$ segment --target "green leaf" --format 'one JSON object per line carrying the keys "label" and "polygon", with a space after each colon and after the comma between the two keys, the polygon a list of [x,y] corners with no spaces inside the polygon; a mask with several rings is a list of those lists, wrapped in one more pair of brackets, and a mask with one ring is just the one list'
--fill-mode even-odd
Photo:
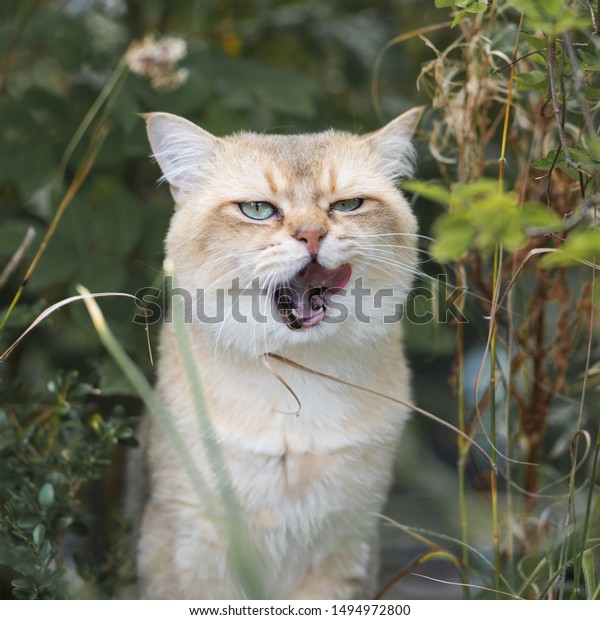
{"label": "green leaf", "polygon": [[29,581],[25,579],[16,579],[11,582],[11,586],[16,589],[28,591],[33,587],[34,587],[32,583]]}
{"label": "green leaf", "polygon": [[78,266],[72,248],[60,244],[56,239],[52,239],[48,245],[33,274],[28,286],[30,290],[38,292],[46,289],[56,284],[68,282],[76,273]]}
{"label": "green leaf", "polygon": [[117,179],[110,177],[102,177],[95,180],[86,193],[93,209],[94,218],[93,227],[93,234],[100,247],[108,253],[122,257],[126,257],[135,247],[141,237],[143,217],[142,210],[135,196],[130,193]]}
{"label": "green leaf", "polygon": [[525,14],[525,22],[529,30],[537,31],[541,31],[550,36],[558,35],[565,30],[586,28],[590,26],[590,19],[581,17],[575,8],[570,7],[565,0],[509,0],[510,4]]}
{"label": "green leaf", "polygon": [[450,191],[446,186],[436,183],[429,183],[421,181],[405,181],[401,184],[403,188],[424,198],[446,206],[450,204],[452,195]]}
{"label": "green leaf", "polygon": [[101,255],[102,254],[92,254],[87,256],[81,265],[77,277],[82,282],[88,287],[95,292],[118,292],[124,289],[127,277],[126,266],[122,260],[117,257]]}
{"label": "green leaf", "polygon": [[[563,149],[559,147],[553,149],[544,157],[532,163],[532,167],[541,170],[551,170],[554,161],[554,167],[559,169],[570,177],[576,180],[580,177],[577,170],[568,164],[565,158]],[[572,160],[585,166],[593,163],[588,153],[580,149],[572,148],[567,148],[568,152]]]}
{"label": "green leaf", "polygon": [[600,229],[589,229],[582,231],[576,231],[572,232],[567,242],[562,245],[559,252],[550,254],[543,257],[540,263],[543,267],[551,268],[552,267],[574,265],[583,261],[589,262],[594,261],[598,254],[600,247]]}
{"label": "green leaf", "polygon": [[39,547],[45,539],[45,534],[46,532],[44,524],[38,524],[35,528],[32,535],[34,543]]}
{"label": "green leaf", "polygon": [[536,19],[556,17],[564,6],[564,0],[509,0],[510,4],[523,12],[528,16],[530,15]]}
{"label": "green leaf", "polygon": [[75,519],[71,516],[63,516],[58,519],[57,522],[56,526],[58,530],[62,532],[66,530],[70,527],[74,520]]}
{"label": "green leaf", "polygon": [[51,146],[47,141],[37,139],[23,145],[14,152],[12,156],[12,167],[14,171],[14,178],[20,191],[25,195],[29,195],[51,180],[58,167],[58,159]]}
{"label": "green leaf", "polygon": [[49,557],[52,551],[52,543],[49,539],[45,539],[40,548],[40,554],[43,559],[45,559]]}
{"label": "green leaf", "polygon": [[544,72],[537,70],[525,73],[522,73],[515,75],[515,80],[520,90],[533,91],[545,93],[548,88],[548,80],[547,76]]}
{"label": "green leaf", "polygon": [[578,48],[578,53],[581,59],[580,68],[587,71],[600,71],[600,57],[594,56]]}
{"label": "green leaf", "polygon": [[[536,161],[531,164],[532,167],[538,170],[549,170],[557,164],[558,158],[557,154],[558,148],[554,148],[547,153],[544,157]],[[563,158],[564,161],[564,155]]]}
{"label": "green leaf", "polygon": [[586,593],[586,598],[589,600],[593,600],[596,592],[597,585],[595,573],[595,563],[594,554],[592,549],[585,549],[582,555],[582,566],[585,583]]}
{"label": "green leaf", "polygon": [[50,508],[53,504],[55,500],[55,494],[53,485],[47,482],[42,485],[38,494],[38,502],[42,510],[46,510]]}
{"label": "green leaf", "polygon": [[442,8],[451,7],[455,4],[454,0],[435,0],[435,7],[438,8]]}
{"label": "green leaf", "polygon": [[588,100],[595,101],[599,101],[600,99],[600,89],[591,87],[592,86],[586,86],[584,89],[584,94],[586,99]]}
{"label": "green leaf", "polygon": [[466,18],[469,16],[469,12],[465,10],[458,12],[455,16],[451,25],[451,28],[453,28],[459,24]]}
{"label": "green leaf", "polygon": [[437,220],[435,225],[436,237],[436,241],[432,244],[431,249],[432,254],[440,261],[446,261],[456,259],[465,254],[468,250],[475,233],[473,223],[469,217],[461,214],[453,214],[444,216]]}
{"label": "green leaf", "polygon": [[555,231],[559,230],[563,227],[563,223],[561,219],[555,212],[551,210],[545,205],[538,203],[526,203],[521,206],[519,219],[520,223],[523,228],[533,228],[542,229],[545,231]]}
{"label": "green leaf", "polygon": [[17,524],[19,528],[25,529],[29,529],[36,526],[39,522],[39,515],[29,514],[25,514],[27,515],[22,515],[18,517]]}
{"label": "green leaf", "polygon": [[468,13],[477,14],[483,12],[488,8],[488,3],[477,0],[457,0],[456,3],[457,7],[465,9]]}
{"label": "green leaf", "polygon": [[532,35],[525,32],[521,32],[521,36],[535,49],[539,51],[539,50],[543,50],[547,48],[547,42],[544,38]]}

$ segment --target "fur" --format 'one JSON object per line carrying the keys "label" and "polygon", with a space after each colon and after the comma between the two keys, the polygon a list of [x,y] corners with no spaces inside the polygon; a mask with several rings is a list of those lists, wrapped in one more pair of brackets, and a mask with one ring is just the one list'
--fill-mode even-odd
{"label": "fur", "polygon": [[[345,387],[272,360],[272,366],[291,387],[301,403],[301,411],[290,392],[260,361],[261,353],[277,353],[303,365],[409,402],[410,381],[397,325],[386,320],[406,297],[415,267],[416,220],[394,181],[411,172],[414,154],[410,141],[421,112],[415,108],[374,133],[360,136],[339,132],[286,136],[243,133],[219,139],[180,117],[157,112],[146,117],[152,150],[177,204],[166,241],[166,255],[180,288],[192,292],[194,301],[206,315],[216,314],[220,290],[229,290],[235,277],[243,289],[257,279],[269,292],[298,273],[310,259],[306,244],[294,234],[303,229],[324,230],[316,260],[328,271],[350,263],[353,272],[341,303],[348,316],[340,323],[326,319],[311,327],[294,331],[273,316],[271,294],[260,297],[265,323],[236,321],[230,297],[226,295],[224,319],[210,324],[198,318],[198,307],[188,308],[188,330],[211,420],[248,530],[262,560],[261,574],[270,598],[365,598],[373,594],[377,575],[377,514],[382,509],[391,481],[393,461],[406,415],[401,407],[360,390]],[[173,326],[167,321],[162,330],[156,392],[185,441],[209,487],[206,497],[198,497],[178,456],[156,422],[150,416],[144,421],[143,453],[148,476],[148,495],[143,502],[137,557],[142,598],[244,598],[246,594],[231,565],[228,548],[209,505],[215,484],[174,338]],[[394,289],[379,301],[372,294],[363,300],[362,312],[372,318],[368,324],[359,320],[351,291],[359,277],[370,290]],[[244,201],[267,201],[278,208],[279,216],[260,221],[250,220],[238,207]],[[350,212],[331,211],[330,204],[357,197],[365,199],[360,208]],[[249,318],[252,299],[240,297],[241,314]]]}

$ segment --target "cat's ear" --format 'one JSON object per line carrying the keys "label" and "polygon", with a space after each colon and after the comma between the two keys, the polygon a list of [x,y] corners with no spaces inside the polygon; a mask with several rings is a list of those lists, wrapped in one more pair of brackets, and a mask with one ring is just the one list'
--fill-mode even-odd
{"label": "cat's ear", "polygon": [[158,163],[163,173],[160,180],[168,182],[175,202],[179,204],[184,200],[185,195],[202,181],[207,165],[213,157],[218,144],[219,139],[184,118],[172,114],[159,112],[145,115],[148,135],[154,157]]}
{"label": "cat's ear", "polygon": [[395,178],[412,176],[416,154],[412,142],[412,138],[424,109],[423,106],[413,108],[399,116],[380,129],[365,136],[366,140],[372,144],[375,149],[381,155],[386,173]]}

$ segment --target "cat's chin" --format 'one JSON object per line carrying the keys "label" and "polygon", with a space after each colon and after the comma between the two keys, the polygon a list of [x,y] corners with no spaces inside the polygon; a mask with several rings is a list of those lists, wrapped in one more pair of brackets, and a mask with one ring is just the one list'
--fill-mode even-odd
{"label": "cat's chin", "polygon": [[306,330],[317,325],[327,317],[327,309],[332,306],[332,297],[343,289],[350,279],[353,270],[349,264],[344,264],[334,269],[327,269],[314,259],[302,269],[292,278],[276,287],[273,294],[273,300],[278,313],[286,326],[293,331]]}

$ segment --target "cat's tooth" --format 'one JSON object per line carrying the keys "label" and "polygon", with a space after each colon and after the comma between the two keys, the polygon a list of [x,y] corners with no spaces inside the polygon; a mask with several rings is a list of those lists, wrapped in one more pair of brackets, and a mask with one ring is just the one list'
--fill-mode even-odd
{"label": "cat's tooth", "polygon": [[310,301],[311,303],[311,307],[314,312],[321,311],[321,313],[324,309],[324,301],[322,296],[320,295],[313,295]]}

